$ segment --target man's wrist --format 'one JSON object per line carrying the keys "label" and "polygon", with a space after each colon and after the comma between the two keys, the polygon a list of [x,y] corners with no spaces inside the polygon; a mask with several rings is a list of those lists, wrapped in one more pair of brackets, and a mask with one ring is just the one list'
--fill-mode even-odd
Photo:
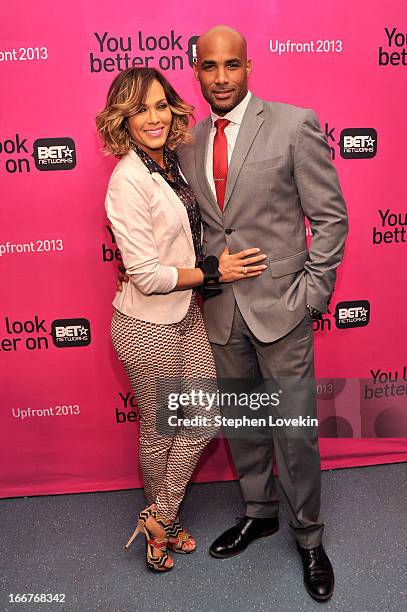
{"label": "man's wrist", "polygon": [[309,304],[306,304],[307,313],[312,319],[317,320],[322,319],[322,312],[318,309],[314,307]]}

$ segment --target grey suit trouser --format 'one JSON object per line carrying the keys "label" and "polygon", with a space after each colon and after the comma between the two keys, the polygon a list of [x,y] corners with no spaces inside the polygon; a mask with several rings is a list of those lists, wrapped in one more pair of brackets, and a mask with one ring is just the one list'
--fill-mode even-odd
{"label": "grey suit trouser", "polygon": [[[229,436],[229,444],[240,481],[241,489],[246,506],[246,516],[258,518],[274,517],[278,515],[279,501],[276,479],[273,473],[273,452],[277,463],[279,489],[285,499],[290,517],[290,525],[299,544],[306,548],[313,548],[321,543],[324,526],[319,518],[321,481],[318,439],[316,435],[282,436],[273,432],[264,439],[254,439],[248,436],[238,438]],[[314,389],[314,365],[312,321],[306,317],[297,327],[281,339],[271,343],[260,342],[252,333],[246,324],[236,303],[231,334],[227,345],[212,344],[218,378],[251,378],[308,380]],[[290,417],[299,416],[316,418],[316,395],[312,393],[303,395],[299,394],[285,409]]]}

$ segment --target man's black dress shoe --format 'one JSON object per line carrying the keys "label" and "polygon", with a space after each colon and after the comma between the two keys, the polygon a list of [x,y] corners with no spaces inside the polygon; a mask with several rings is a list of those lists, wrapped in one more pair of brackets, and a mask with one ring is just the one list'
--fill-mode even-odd
{"label": "man's black dress shoe", "polygon": [[334,588],[334,575],[332,566],[322,544],[315,548],[309,549],[301,548],[297,542],[297,546],[302,559],[304,574],[304,585],[310,596],[317,601],[327,601],[332,595]]}
{"label": "man's black dress shoe", "polygon": [[253,541],[258,538],[272,535],[278,531],[279,527],[279,521],[277,517],[273,518],[259,518],[243,517],[236,526],[229,529],[216,539],[209,549],[210,554],[214,557],[219,558],[226,558],[234,556],[241,552]]}

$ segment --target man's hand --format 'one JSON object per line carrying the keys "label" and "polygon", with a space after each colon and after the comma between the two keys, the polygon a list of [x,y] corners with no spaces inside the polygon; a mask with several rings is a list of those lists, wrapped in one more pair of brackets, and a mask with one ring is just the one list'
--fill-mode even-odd
{"label": "man's hand", "polygon": [[119,265],[117,283],[117,289],[118,291],[122,291],[123,287],[123,282],[129,283],[129,277],[126,273],[125,267],[124,267],[123,263],[120,263]]}

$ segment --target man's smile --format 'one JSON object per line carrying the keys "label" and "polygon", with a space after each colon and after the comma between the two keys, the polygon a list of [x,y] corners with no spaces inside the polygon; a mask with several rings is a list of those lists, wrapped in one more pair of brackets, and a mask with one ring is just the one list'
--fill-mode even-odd
{"label": "man's smile", "polygon": [[226,99],[230,97],[233,92],[233,89],[230,89],[226,90],[213,90],[213,94],[214,94],[216,98],[221,99]]}

